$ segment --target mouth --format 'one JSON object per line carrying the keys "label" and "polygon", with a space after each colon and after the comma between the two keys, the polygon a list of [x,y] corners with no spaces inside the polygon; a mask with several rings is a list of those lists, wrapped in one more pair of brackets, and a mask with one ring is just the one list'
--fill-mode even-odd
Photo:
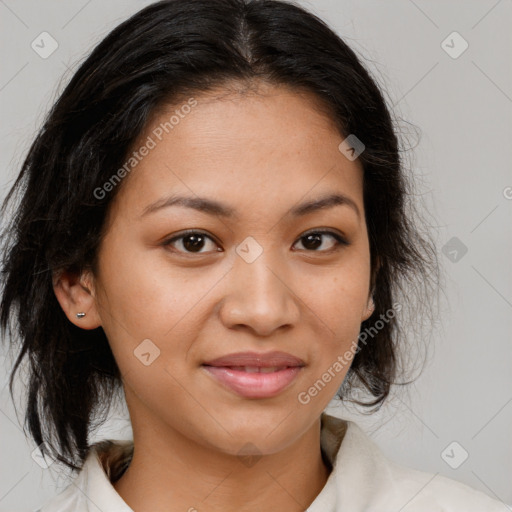
{"label": "mouth", "polygon": [[241,353],[233,354],[203,363],[204,370],[223,386],[240,396],[247,398],[270,398],[276,396],[290,386],[305,365],[303,360],[289,354],[281,352],[271,352],[269,353]]}
{"label": "mouth", "polygon": [[272,367],[268,367],[246,366],[227,366],[223,368],[228,368],[234,371],[249,373],[273,373],[279,371],[286,370],[284,369],[290,368],[285,366],[279,367],[276,366]]}

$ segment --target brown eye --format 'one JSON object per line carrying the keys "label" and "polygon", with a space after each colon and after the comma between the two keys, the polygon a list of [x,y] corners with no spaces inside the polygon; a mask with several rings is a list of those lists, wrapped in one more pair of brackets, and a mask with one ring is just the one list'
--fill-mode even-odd
{"label": "brown eye", "polygon": [[[205,251],[201,250],[206,246],[208,241],[212,242],[216,245],[213,239],[205,233],[198,231],[189,231],[173,237],[162,244],[165,246],[171,246],[179,252],[194,254],[201,254],[210,251]],[[220,249],[212,249],[215,251],[221,250]]]}
{"label": "brown eye", "polygon": [[[350,244],[341,236],[338,233],[330,231],[320,231],[316,230],[308,233],[300,237],[298,241],[302,241],[303,246],[304,250],[316,252],[328,252],[332,250],[336,250],[339,246],[344,245],[346,246]],[[332,239],[334,239],[334,244],[331,243],[331,246],[320,250],[317,249],[325,245],[325,237],[328,235]]]}

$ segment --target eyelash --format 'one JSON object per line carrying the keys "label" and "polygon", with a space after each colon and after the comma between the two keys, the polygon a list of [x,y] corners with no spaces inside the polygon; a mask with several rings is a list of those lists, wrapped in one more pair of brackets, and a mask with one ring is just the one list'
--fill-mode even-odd
{"label": "eyelash", "polygon": [[[329,253],[341,249],[341,247],[351,245],[346,239],[336,232],[329,230],[315,229],[307,232],[300,236],[297,240],[298,241],[310,235],[316,234],[319,235],[330,235],[336,240],[336,244],[332,249],[320,251],[316,250],[311,250],[303,249],[307,252],[316,253]],[[187,230],[176,236],[174,236],[161,244],[166,247],[170,246],[174,242],[185,238],[191,235],[200,235],[205,237],[216,243],[212,237],[205,232],[196,230]],[[179,253],[193,256],[198,255],[207,254],[207,252],[199,252],[195,253],[193,252],[175,251]]]}

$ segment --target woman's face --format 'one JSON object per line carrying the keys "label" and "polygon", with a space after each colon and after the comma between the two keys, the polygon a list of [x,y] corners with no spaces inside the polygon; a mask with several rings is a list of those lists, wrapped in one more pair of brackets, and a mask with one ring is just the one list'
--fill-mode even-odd
{"label": "woman's face", "polygon": [[[228,453],[236,453],[249,442],[261,453],[275,453],[292,443],[313,426],[341,384],[350,365],[345,352],[354,350],[361,322],[368,317],[370,270],[369,246],[363,207],[363,174],[359,162],[349,160],[338,148],[343,139],[328,119],[315,108],[314,98],[282,88],[262,86],[258,95],[197,96],[193,99],[154,116],[134,148],[140,157],[113,202],[106,233],[100,249],[97,275],[92,277],[93,306],[87,314],[103,327],[121,372],[134,430],[156,433],[174,432],[200,444]],[[348,245],[336,241],[339,235]]]}

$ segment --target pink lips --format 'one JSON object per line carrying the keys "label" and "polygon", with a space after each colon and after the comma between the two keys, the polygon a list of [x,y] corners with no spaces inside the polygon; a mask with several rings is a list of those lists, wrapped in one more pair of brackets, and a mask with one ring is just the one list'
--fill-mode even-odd
{"label": "pink lips", "polygon": [[269,398],[275,396],[285,389],[295,378],[305,364],[303,360],[283,352],[274,352],[262,353],[247,352],[227,355],[204,363],[203,368],[210,374],[224,385],[239,395],[248,398]]}

